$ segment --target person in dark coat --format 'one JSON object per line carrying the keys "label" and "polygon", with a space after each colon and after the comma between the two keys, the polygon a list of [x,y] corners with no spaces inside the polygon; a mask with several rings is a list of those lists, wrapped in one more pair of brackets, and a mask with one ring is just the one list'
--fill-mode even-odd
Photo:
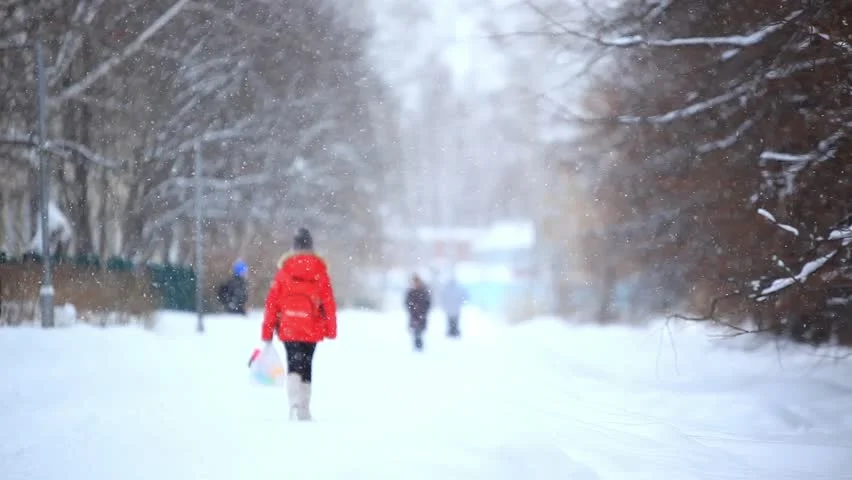
{"label": "person in dark coat", "polygon": [[242,260],[238,260],[233,267],[233,275],[228,281],[219,287],[218,298],[228,313],[233,313],[246,315],[246,306],[248,298],[248,291],[246,278],[248,271],[248,267]]}
{"label": "person in dark coat", "polygon": [[405,306],[409,315],[409,329],[413,337],[415,350],[420,351],[423,349],[423,335],[427,326],[427,316],[432,305],[431,295],[428,288],[419,276],[415,274],[412,277],[411,287],[407,290],[405,297]]}

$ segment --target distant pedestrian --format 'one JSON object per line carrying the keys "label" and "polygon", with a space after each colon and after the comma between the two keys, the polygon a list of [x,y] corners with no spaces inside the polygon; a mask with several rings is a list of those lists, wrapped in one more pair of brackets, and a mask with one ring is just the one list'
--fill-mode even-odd
{"label": "distant pedestrian", "polygon": [[411,286],[406,292],[404,304],[409,315],[409,329],[414,341],[414,349],[418,351],[422,350],[424,346],[423,339],[423,335],[427,327],[427,318],[432,304],[431,293],[421,278],[416,274],[411,277]]}
{"label": "distant pedestrian", "polygon": [[464,287],[453,277],[451,277],[441,292],[441,297],[442,307],[447,317],[447,335],[450,337],[460,337],[460,319],[462,307],[469,299],[468,294]]}
{"label": "distant pedestrian", "polygon": [[227,282],[220,286],[217,293],[217,298],[223,305],[226,312],[230,313],[246,315],[246,307],[248,299],[248,289],[247,282],[248,266],[243,260],[237,260],[233,266],[233,273]]}

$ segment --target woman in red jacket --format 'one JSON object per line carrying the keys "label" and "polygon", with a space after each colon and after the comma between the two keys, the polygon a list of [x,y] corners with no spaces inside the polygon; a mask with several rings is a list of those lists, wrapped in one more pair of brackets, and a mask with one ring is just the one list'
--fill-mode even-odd
{"label": "woman in red jacket", "polygon": [[335,339],[337,334],[336,307],[330,279],[323,259],[314,253],[312,237],[308,229],[300,228],[294,239],[293,250],[279,261],[279,269],[272,283],[266,302],[265,316],[262,326],[262,341],[271,342],[275,333],[284,344],[288,366],[287,387],[291,419],[311,420],[310,408],[312,373],[312,362],[317,343],[325,339]]}

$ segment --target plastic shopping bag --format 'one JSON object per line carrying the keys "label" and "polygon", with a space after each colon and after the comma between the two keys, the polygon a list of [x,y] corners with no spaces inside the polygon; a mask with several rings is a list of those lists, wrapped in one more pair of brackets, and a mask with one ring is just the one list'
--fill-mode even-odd
{"label": "plastic shopping bag", "polygon": [[259,384],[273,386],[280,386],[285,384],[286,372],[284,365],[281,359],[273,345],[271,343],[264,345],[263,349],[255,349],[249,361],[249,365],[251,377]]}

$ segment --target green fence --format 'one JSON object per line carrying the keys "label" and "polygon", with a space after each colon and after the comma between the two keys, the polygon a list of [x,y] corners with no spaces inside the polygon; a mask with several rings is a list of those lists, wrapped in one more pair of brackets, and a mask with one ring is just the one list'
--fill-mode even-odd
{"label": "green fence", "polygon": [[193,269],[186,267],[174,265],[165,265],[149,264],[147,266],[153,285],[161,295],[162,300],[161,308],[171,310],[196,311],[196,298],[195,294],[196,284],[196,277]]}
{"label": "green fence", "polygon": [[[149,263],[144,265],[138,265],[127,259],[116,257],[107,259],[105,266],[108,271],[115,271],[134,272],[144,268],[151,280],[151,286],[160,294],[161,302],[160,308],[164,309],[184,311],[196,311],[196,299],[195,295],[196,283],[195,271],[189,267],[178,265]],[[70,264],[83,268],[101,268],[101,260],[97,256],[89,255],[81,255],[74,258],[60,257],[53,256],[52,261],[56,264]],[[0,263],[14,264],[27,263],[42,264],[42,256],[35,254],[27,254],[20,258],[13,258],[0,251]]]}

